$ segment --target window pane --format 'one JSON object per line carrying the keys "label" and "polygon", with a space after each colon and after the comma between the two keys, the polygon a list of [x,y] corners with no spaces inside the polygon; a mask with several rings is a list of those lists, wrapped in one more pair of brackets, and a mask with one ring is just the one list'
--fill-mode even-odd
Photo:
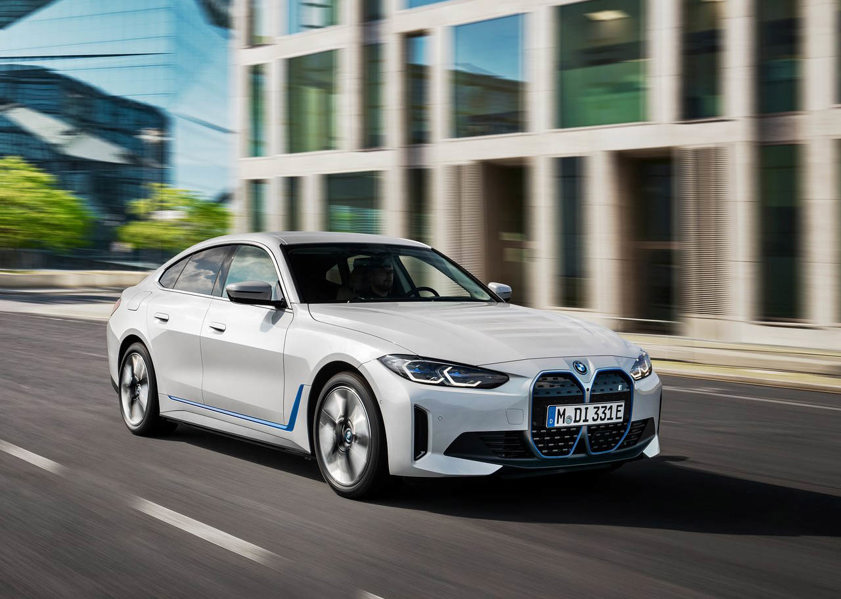
{"label": "window pane", "polygon": [[414,168],[408,170],[409,227],[409,234],[411,239],[425,243],[431,243],[430,204],[428,195],[430,187],[431,169],[423,168]]}
{"label": "window pane", "polygon": [[759,62],[758,69],[759,82],[757,93],[760,113],[770,113],[794,111],[799,108],[798,96],[799,65],[799,43],[798,34],[799,24],[797,0],[763,0],[756,5],[759,28],[757,37]]}
{"label": "window pane", "polygon": [[382,19],[384,15],[382,6],[383,0],[364,0],[363,7],[363,21],[367,22]]}
{"label": "window pane", "polygon": [[210,295],[212,291],[222,263],[227,254],[230,246],[222,246],[202,251],[194,254],[178,279],[174,289]]}
{"label": "window pane", "polygon": [[523,129],[522,99],[524,88],[522,61],[522,15],[506,17],[455,27],[455,49],[452,79],[454,108],[455,136],[460,137],[518,132]]}
{"label": "window pane", "polygon": [[263,250],[254,246],[241,245],[237,249],[228,271],[224,287],[237,283],[248,281],[261,281],[271,284],[273,291],[273,299],[278,299],[279,283],[276,269],[274,263],[268,254]]}
{"label": "window pane", "polygon": [[711,2],[703,0],[684,0],[683,11],[683,99],[683,119],[707,118],[721,115],[721,66],[720,55],[724,4],[720,2]]}
{"label": "window pane", "polygon": [[337,25],[337,0],[288,0],[289,13],[288,18],[288,32],[291,34]]}
{"label": "window pane", "polygon": [[413,8],[443,2],[448,0],[406,0],[406,8]]}
{"label": "window pane", "polygon": [[166,270],[164,274],[160,277],[159,282],[163,287],[172,288],[189,260],[189,256],[177,262]]}
{"label": "window pane", "polygon": [[557,177],[556,193],[558,193],[558,226],[559,238],[558,243],[560,270],[561,305],[569,307],[581,308],[585,307],[585,292],[584,259],[585,235],[583,219],[584,189],[584,179],[583,175],[584,159],[579,157],[557,159]]}
{"label": "window pane", "polygon": [[796,145],[760,146],[760,215],[761,237],[761,318],[766,319],[793,319],[799,317],[798,292],[799,283],[798,260],[799,234],[798,149]]}
{"label": "window pane", "polygon": [[247,27],[247,37],[249,45],[259,45],[271,42],[269,27],[268,12],[269,7],[268,0],[249,0],[248,4]]}
{"label": "window pane", "polygon": [[250,133],[249,142],[249,156],[265,156],[265,129],[266,125],[265,112],[265,65],[254,65],[249,68],[250,95],[249,112]]}
{"label": "window pane", "polygon": [[264,230],[265,198],[267,182],[260,180],[253,180],[249,182],[249,196],[250,200],[249,221],[249,226],[251,231],[260,231]]}
{"label": "window pane", "polygon": [[646,94],[645,69],[646,64],[644,39],[645,26],[642,0],[593,0],[586,2],[564,5],[557,9],[560,36],[558,64],[558,95],[557,120],[559,127],[576,127],[640,121],[645,120],[645,98]]}
{"label": "window pane", "polygon": [[363,100],[364,148],[382,147],[384,141],[382,99],[382,44],[371,44],[364,46],[363,74],[364,78],[363,93]]}
{"label": "window pane", "polygon": [[300,196],[301,190],[300,177],[291,177],[286,179],[287,215],[287,220],[286,229],[292,231],[301,230],[301,200]]}
{"label": "window pane", "polygon": [[337,58],[337,50],[289,59],[288,64],[289,87],[288,92],[288,147],[291,153],[335,149],[336,145],[335,133],[336,103],[335,71]]}
{"label": "window pane", "polygon": [[376,234],[380,232],[379,185],[379,172],[362,172],[359,173],[335,174],[326,176],[327,192],[327,227],[329,231],[352,232]]}
{"label": "window pane", "polygon": [[408,127],[407,138],[410,145],[429,142],[429,116],[428,112],[430,69],[428,50],[428,35],[414,35],[406,38],[406,58],[408,117]]}

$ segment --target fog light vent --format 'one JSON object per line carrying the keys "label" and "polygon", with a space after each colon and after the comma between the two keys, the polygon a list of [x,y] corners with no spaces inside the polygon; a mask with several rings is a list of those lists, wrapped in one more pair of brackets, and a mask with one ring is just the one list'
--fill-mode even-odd
{"label": "fog light vent", "polygon": [[413,452],[414,460],[418,460],[428,452],[429,434],[428,414],[425,410],[418,406],[414,406],[414,441]]}

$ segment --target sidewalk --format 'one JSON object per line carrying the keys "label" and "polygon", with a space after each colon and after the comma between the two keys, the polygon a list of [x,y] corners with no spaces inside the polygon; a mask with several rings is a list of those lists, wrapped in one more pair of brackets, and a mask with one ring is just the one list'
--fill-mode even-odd
{"label": "sidewalk", "polygon": [[[799,389],[841,393],[841,352],[752,344],[738,344],[659,335],[623,334],[623,337],[645,348],[652,358],[656,372],[662,374]],[[103,322],[107,320],[122,288],[66,288],[0,289],[0,312],[28,313],[54,317],[91,320]]]}

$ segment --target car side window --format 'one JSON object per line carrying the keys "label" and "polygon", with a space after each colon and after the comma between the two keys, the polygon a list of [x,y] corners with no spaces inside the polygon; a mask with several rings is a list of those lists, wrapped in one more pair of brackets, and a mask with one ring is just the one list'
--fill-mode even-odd
{"label": "car side window", "polygon": [[266,251],[257,247],[248,245],[241,245],[237,248],[228,270],[225,286],[246,281],[261,281],[271,284],[273,291],[273,299],[279,299],[279,284],[277,272],[273,261]]}
{"label": "car side window", "polygon": [[160,285],[166,288],[173,288],[179,276],[191,257],[189,256],[178,261],[168,268],[166,270],[159,280]]}
{"label": "car side window", "polygon": [[174,289],[184,291],[209,295],[211,294],[222,264],[231,246],[213,247],[196,253],[191,256],[189,261],[175,284]]}

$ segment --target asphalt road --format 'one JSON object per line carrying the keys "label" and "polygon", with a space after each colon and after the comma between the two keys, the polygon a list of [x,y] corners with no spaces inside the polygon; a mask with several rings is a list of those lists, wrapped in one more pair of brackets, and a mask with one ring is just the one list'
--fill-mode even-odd
{"label": "asphalt road", "polygon": [[165,440],[131,436],[122,423],[106,369],[103,324],[20,314],[0,315],[0,597],[368,597],[398,598],[409,597],[836,597],[841,589],[841,396],[673,378],[666,380],[661,458],[630,464],[603,478],[568,476],[522,480],[458,480],[409,482],[383,500],[368,504],[340,499],[321,481],[315,462],[184,426]]}

